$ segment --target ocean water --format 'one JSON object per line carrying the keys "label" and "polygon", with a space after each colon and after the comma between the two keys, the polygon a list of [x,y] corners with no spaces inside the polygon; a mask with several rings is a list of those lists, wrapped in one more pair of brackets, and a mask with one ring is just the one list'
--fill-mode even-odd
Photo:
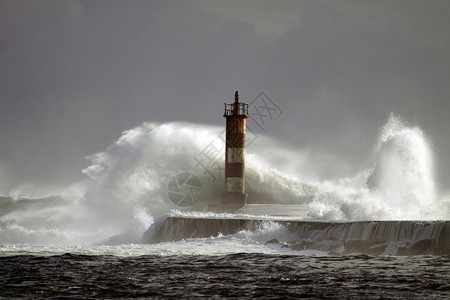
{"label": "ocean water", "polygon": [[91,298],[160,298],[164,299],[179,298],[231,298],[235,299],[258,298],[286,299],[303,298],[338,299],[391,299],[396,298],[413,299],[447,299],[450,292],[449,257],[418,256],[409,257],[331,256],[296,256],[276,254],[244,253],[224,255],[192,255],[160,256],[154,255],[134,256],[69,254],[46,256],[14,255],[0,258],[2,268],[0,294],[2,298]]}
{"label": "ocean water", "polygon": [[[208,205],[218,203],[223,189],[223,128],[187,123],[146,123],[127,131],[103,152],[90,156],[90,166],[83,170],[86,179],[69,186],[52,188],[26,183],[4,193],[0,200],[0,298],[110,298],[145,297],[164,298],[221,297],[242,298],[258,297],[273,298],[431,298],[442,299],[450,296],[450,221],[450,196],[435,185],[433,152],[428,140],[420,128],[410,126],[393,114],[380,131],[370,168],[360,170],[348,178],[323,179],[313,170],[323,168],[324,153],[318,156],[312,151],[277,146],[277,151],[272,151],[272,138],[259,136],[248,144],[246,159],[246,186],[250,203],[272,204],[276,207],[293,208],[288,216],[248,211],[242,214],[217,214],[208,212]],[[335,160],[331,153],[325,161]]]}

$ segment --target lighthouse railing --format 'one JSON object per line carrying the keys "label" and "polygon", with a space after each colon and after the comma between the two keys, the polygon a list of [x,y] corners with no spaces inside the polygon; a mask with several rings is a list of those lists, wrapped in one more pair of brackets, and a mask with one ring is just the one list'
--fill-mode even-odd
{"label": "lighthouse railing", "polygon": [[[248,114],[248,104],[246,103],[239,103],[238,111],[237,115],[242,115],[247,116]],[[225,103],[225,107],[224,116],[230,116],[234,115],[234,103],[230,103],[230,104]]]}

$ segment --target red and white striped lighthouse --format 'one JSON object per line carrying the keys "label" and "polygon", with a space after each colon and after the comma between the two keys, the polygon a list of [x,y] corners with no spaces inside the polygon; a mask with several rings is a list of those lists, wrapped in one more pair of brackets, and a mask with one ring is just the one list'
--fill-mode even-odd
{"label": "red and white striped lighthouse", "polygon": [[245,147],[246,125],[246,120],[248,117],[248,104],[239,102],[239,94],[236,90],[234,103],[229,104],[225,103],[225,110],[223,115],[226,119],[226,140],[225,163],[225,192],[222,198],[222,204],[227,205],[247,205],[247,195],[245,192],[245,179],[244,175],[245,171]]}

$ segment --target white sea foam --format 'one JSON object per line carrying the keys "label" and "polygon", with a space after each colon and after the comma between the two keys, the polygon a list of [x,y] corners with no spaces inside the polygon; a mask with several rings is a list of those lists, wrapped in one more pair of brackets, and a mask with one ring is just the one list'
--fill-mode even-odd
{"label": "white sea foam", "polygon": [[[67,245],[92,244],[108,240],[110,244],[139,243],[139,238],[156,218],[177,209],[179,214],[195,214],[191,211],[205,211],[209,202],[217,202],[223,191],[223,128],[212,126],[187,123],[145,123],[124,133],[121,137],[104,151],[91,156],[91,165],[85,169],[86,179],[70,187],[56,191],[57,196],[45,188],[37,188],[39,193],[33,195],[33,188],[29,185],[20,186],[11,191],[11,197],[3,199],[0,220],[0,244],[42,244]],[[308,208],[308,218],[316,220],[339,220],[343,221],[366,220],[449,219],[450,197],[439,197],[434,186],[433,154],[426,137],[419,128],[409,126],[393,114],[381,131],[376,147],[376,156],[373,170],[362,170],[353,176],[336,180],[323,180],[311,172],[311,161],[316,161],[312,152],[300,149],[296,150],[281,146],[270,138],[262,136],[247,149],[246,174],[246,187],[252,202],[304,205]],[[168,198],[169,181],[182,171],[194,174],[200,180],[202,193],[197,204],[190,208],[179,207]],[[215,179],[198,163],[202,159],[206,164],[205,149],[216,150],[214,161],[222,171],[214,174]],[[242,238],[259,249],[266,246],[256,245],[258,238],[246,239],[241,233],[234,236],[232,242],[226,237],[217,238],[219,243],[233,243]],[[284,234],[282,228],[274,231],[273,236]],[[197,241],[189,241],[193,246]]]}
{"label": "white sea foam", "polygon": [[418,220],[449,219],[448,210],[442,197],[437,196],[435,187],[433,159],[431,148],[423,132],[417,127],[409,127],[398,117],[392,114],[389,120],[382,129],[379,140],[376,146],[376,162],[373,170],[362,171],[353,177],[318,184],[319,191],[311,205],[311,216],[318,219],[337,220]]}

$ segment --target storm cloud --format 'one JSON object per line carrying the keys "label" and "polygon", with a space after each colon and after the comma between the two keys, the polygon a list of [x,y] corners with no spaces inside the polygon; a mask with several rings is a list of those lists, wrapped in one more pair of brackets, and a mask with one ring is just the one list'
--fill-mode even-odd
{"label": "storm cloud", "polygon": [[413,1],[162,1],[2,0],[0,4],[0,165],[4,188],[24,181],[48,183],[66,183],[82,178],[81,170],[88,164],[84,157],[104,149],[120,136],[121,132],[147,121],[182,121],[223,125],[222,104],[232,100],[235,90],[239,90],[243,101],[249,102],[264,91],[284,112],[264,127],[265,134],[275,137],[292,148],[306,148],[331,153],[349,165],[348,174],[362,166],[370,167],[372,151],[381,127],[392,111],[411,124],[421,128],[430,139],[435,153],[439,181],[444,187],[450,179],[450,54],[450,1]]}

